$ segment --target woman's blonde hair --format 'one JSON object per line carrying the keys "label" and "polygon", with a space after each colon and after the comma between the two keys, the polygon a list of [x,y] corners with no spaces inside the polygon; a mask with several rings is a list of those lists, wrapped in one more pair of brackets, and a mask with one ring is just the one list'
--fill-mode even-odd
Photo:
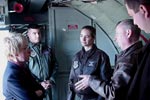
{"label": "woman's blonde hair", "polygon": [[21,34],[19,33],[10,33],[10,35],[4,38],[4,45],[5,51],[4,51],[6,56],[7,56],[8,59],[12,57],[15,57],[17,53],[19,53],[21,49],[24,45],[26,42],[27,44],[27,38]]}

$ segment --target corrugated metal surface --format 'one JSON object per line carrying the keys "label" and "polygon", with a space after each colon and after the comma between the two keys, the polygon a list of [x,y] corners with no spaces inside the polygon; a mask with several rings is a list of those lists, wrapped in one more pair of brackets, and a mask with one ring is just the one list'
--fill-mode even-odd
{"label": "corrugated metal surface", "polygon": [[85,3],[81,1],[73,0],[69,6],[74,8],[82,12],[88,16],[92,18],[109,34],[112,39],[113,37],[116,23],[121,20],[124,19],[129,18],[128,14],[127,13],[124,5],[123,4],[123,0],[107,0],[100,2],[99,2],[96,4],[89,3]]}

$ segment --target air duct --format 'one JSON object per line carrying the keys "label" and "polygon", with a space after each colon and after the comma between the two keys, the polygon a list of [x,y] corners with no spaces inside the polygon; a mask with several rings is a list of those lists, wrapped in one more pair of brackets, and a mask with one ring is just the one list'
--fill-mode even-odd
{"label": "air duct", "polygon": [[[34,13],[39,12],[41,11],[43,7],[46,3],[46,0],[30,0],[29,9],[29,11]],[[46,7],[47,7],[47,6],[46,5]]]}

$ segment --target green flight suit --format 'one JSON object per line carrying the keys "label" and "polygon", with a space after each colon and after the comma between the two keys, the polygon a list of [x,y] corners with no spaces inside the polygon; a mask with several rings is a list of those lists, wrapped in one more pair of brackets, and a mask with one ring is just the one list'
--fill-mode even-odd
{"label": "green flight suit", "polygon": [[[31,55],[29,61],[29,68],[35,78],[39,83],[45,80],[50,80],[50,81],[55,87],[55,81],[56,73],[58,68],[58,64],[56,60],[55,55],[52,51],[52,49],[47,46],[44,45],[39,43],[40,44],[37,44],[29,43],[29,47],[31,50]],[[50,89],[46,90],[45,94],[45,98],[42,100],[52,100],[52,92],[52,88],[48,88]],[[55,100],[55,98],[53,99],[54,100]]]}

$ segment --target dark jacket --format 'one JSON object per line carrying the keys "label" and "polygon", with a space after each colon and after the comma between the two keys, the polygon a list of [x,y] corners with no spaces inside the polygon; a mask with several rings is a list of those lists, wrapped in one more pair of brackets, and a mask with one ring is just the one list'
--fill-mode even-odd
{"label": "dark jacket", "polygon": [[29,70],[22,66],[19,66],[13,63],[8,61],[3,78],[3,93],[6,98],[6,100],[42,100],[43,96],[39,97],[35,94],[35,91],[38,90],[42,90],[44,95],[44,90],[42,86],[36,82],[34,78],[32,76]]}
{"label": "dark jacket", "polygon": [[134,78],[132,82],[128,93],[128,97],[127,100],[150,100],[150,43],[148,43],[148,44],[144,46],[142,50],[139,54],[139,58],[138,56],[139,60],[139,65]]}
{"label": "dark jacket", "polygon": [[106,98],[106,100],[125,100],[125,99],[127,95],[128,89],[134,75],[137,68],[137,57],[136,52],[137,52],[142,49],[142,44],[141,42],[137,42],[116,56],[115,68],[113,74],[113,75],[110,82],[108,83],[105,82],[105,81],[97,79],[93,77],[92,76],[89,83],[91,88],[101,96]]}
{"label": "dark jacket", "polygon": [[[78,77],[78,75],[94,75],[101,79],[102,80],[109,81],[112,74],[112,70],[110,64],[108,55],[103,51],[97,48],[96,45],[93,45],[92,49],[86,52],[85,52],[84,48],[76,54],[73,60],[72,66],[70,74],[69,83],[69,90],[68,99],[66,100],[75,100],[75,95],[76,93],[78,97],[83,98],[80,100],[98,100],[98,94],[96,93],[89,87],[88,88],[84,90],[78,91],[75,90],[74,85],[76,82],[80,80]],[[100,98],[99,96],[99,100],[102,100],[101,96]]]}

